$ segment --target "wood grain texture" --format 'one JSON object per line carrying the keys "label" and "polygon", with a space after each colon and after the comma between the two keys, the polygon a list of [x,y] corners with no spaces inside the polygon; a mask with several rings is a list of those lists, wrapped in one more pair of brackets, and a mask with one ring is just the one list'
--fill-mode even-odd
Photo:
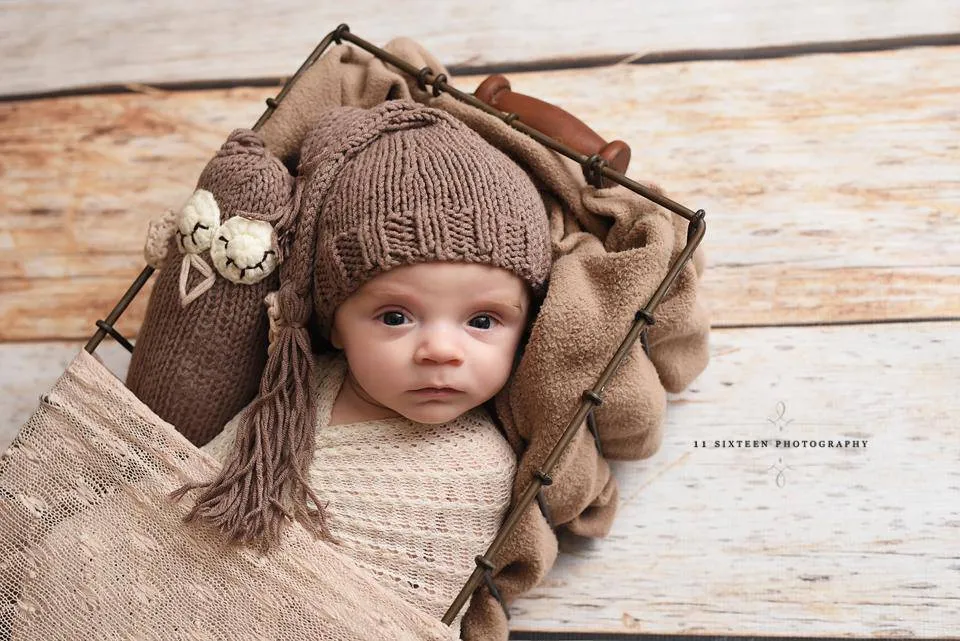
{"label": "wood grain texture", "polygon": [[629,56],[672,50],[751,47],[817,41],[835,41],[960,32],[960,4],[930,0],[823,0],[811,3],[804,0],[732,0],[719,5],[709,0],[682,0],[666,3],[644,3],[616,0],[586,6],[574,0],[541,0],[519,4],[502,0],[443,2],[411,0],[399,7],[377,0],[359,0],[349,3],[305,3],[292,0],[276,0],[268,4],[177,0],[163,3],[85,2],[78,0],[36,3],[19,0],[0,3],[0,76],[5,79],[0,93],[11,95],[90,85],[281,77],[291,74],[325,34],[346,21],[357,35],[378,45],[398,36],[412,36],[449,65],[511,65],[602,56]]}
{"label": "wood grain texture", "polygon": [[[614,67],[511,75],[515,89],[561,105],[591,124],[603,137],[625,139],[635,151],[629,175],[659,183],[680,203],[708,210],[706,296],[714,324],[770,324],[960,316],[960,146],[960,48],[923,48],[884,53],[810,56],[779,60]],[[106,314],[142,267],[142,243],[148,219],[184,202],[205,162],[232,128],[253,124],[269,91],[249,88],[224,91],[168,92],[0,103],[0,212],[0,340],[76,339],[90,335],[95,320]],[[148,298],[143,293],[121,320],[121,330],[135,337]],[[473,89],[481,77],[456,78],[457,87]]]}
{"label": "wood grain texture", "polygon": [[[86,342],[51,341],[40,343],[0,344],[0,394],[3,410],[0,414],[0,451],[6,448],[24,423],[37,408],[39,396],[50,389]],[[131,357],[127,351],[109,338],[94,352],[107,367],[124,380]]]}
{"label": "wood grain texture", "polygon": [[[559,562],[543,583],[514,607],[514,629],[634,633],[751,634],[912,638],[954,636],[960,629],[960,481],[960,404],[955,393],[960,380],[960,323],[933,323],[829,328],[773,328],[714,332],[711,367],[685,392],[672,398],[663,447],[648,461],[616,463],[615,472],[621,486],[621,512],[608,539],[599,541],[566,540]],[[776,448],[776,440],[867,440],[866,449]],[[713,448],[714,440],[770,440],[768,448]],[[709,448],[693,447],[701,439]]]}
{"label": "wood grain texture", "polygon": [[[0,249],[0,319],[10,319],[8,328],[0,330],[0,340],[47,338],[79,338],[92,333],[93,322],[111,309],[144,265],[142,250],[147,222],[169,208],[178,208],[192,192],[204,164],[234,127],[251,126],[262,110],[263,91],[249,89],[190,94],[166,93],[130,96],[88,97],[0,104],[0,172],[6,186],[0,197]],[[140,326],[151,286],[150,282],[123,317],[118,327],[133,338]]]}
{"label": "wood grain texture", "polygon": [[[954,392],[960,384],[960,322],[821,328],[767,328],[714,331],[710,367],[683,393],[671,397],[662,449],[647,461],[614,463],[621,490],[621,511],[609,537],[598,542],[565,537],[558,562],[543,584],[513,605],[513,629],[596,633],[781,634],[914,638],[945,636],[960,630],[960,427],[960,401]],[[19,426],[81,345],[76,343],[0,345],[0,360],[8,365],[0,376],[2,397],[18,399],[14,409]],[[776,448],[776,440],[867,440],[866,448]],[[124,376],[128,356],[114,344],[107,343],[97,352],[117,375]],[[768,448],[712,447],[715,440],[770,440]],[[0,449],[13,438],[14,423],[0,423]]]}

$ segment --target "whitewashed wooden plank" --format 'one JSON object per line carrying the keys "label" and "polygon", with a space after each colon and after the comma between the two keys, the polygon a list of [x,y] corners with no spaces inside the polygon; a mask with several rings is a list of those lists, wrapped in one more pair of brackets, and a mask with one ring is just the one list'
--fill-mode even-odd
{"label": "whitewashed wooden plank", "polygon": [[[615,463],[623,506],[609,538],[597,542],[567,538],[559,561],[544,583],[514,606],[514,629],[591,632],[833,636],[924,638],[952,636],[960,629],[960,401],[960,322],[809,328],[778,328],[714,331],[711,365],[686,392],[671,397],[663,448],[648,461]],[[776,448],[777,440],[866,440],[866,448]],[[713,448],[714,441],[769,439],[768,448]],[[711,448],[694,447],[703,439]]]}
{"label": "whitewashed wooden plank", "polygon": [[[13,439],[20,427],[37,408],[39,396],[49,390],[86,342],[51,341],[28,343],[0,343],[0,403],[2,407],[0,414],[0,451],[6,448]],[[125,378],[130,359],[130,353],[111,339],[107,339],[95,350],[95,355],[113,372],[121,379]]]}
{"label": "whitewashed wooden plank", "polygon": [[103,84],[171,82],[289,76],[323,36],[344,21],[356,34],[378,45],[400,35],[417,39],[447,65],[507,66],[537,62],[614,56],[633,57],[655,52],[717,48],[721,49],[960,32],[960,4],[935,0],[775,0],[733,0],[720,4],[707,0],[682,0],[666,3],[642,3],[620,0],[585,5],[574,0],[539,0],[520,4],[503,0],[441,2],[410,0],[401,7],[382,0],[359,0],[349,3],[307,3],[285,0],[262,4],[179,0],[157,3],[59,1],[38,3],[21,0],[0,3],[0,93],[7,95]]}
{"label": "whitewashed wooden plank", "polygon": [[[512,606],[512,629],[597,633],[778,634],[797,632],[812,636],[943,637],[960,629],[960,425],[956,420],[960,407],[955,391],[960,383],[960,323],[911,323],[815,328],[767,328],[714,331],[711,365],[686,392],[671,397],[663,448],[648,461],[614,463],[621,488],[622,508],[609,538],[595,542],[564,537],[560,559],[543,584]],[[0,344],[0,358],[6,364],[1,385],[4,399],[17,398],[23,418],[81,345],[77,344]],[[775,448],[776,440],[829,439],[866,441],[865,448]],[[697,448],[695,441],[770,439],[768,448]],[[123,375],[128,357],[114,344],[97,350],[116,374]],[[0,448],[12,439],[12,425],[0,425]],[[9,372],[31,372],[31,381]]]}
{"label": "whitewashed wooden plank", "polygon": [[593,70],[578,83],[559,73],[531,74],[518,79],[531,94],[558,103],[592,124],[604,138],[623,137],[635,150],[629,174],[661,183],[678,201],[707,211],[708,270],[703,284],[717,323],[755,323],[775,315],[780,322],[820,322],[960,315],[960,109],[946,73],[960,73],[960,47],[858,55],[829,55],[749,62],[715,62]]}
{"label": "whitewashed wooden plank", "polygon": [[[560,104],[610,138],[621,137],[635,149],[630,176],[659,183],[680,203],[708,210],[706,295],[714,324],[771,324],[960,316],[960,233],[960,111],[955,107],[960,75],[960,46],[853,55],[826,55],[767,61],[697,63],[519,74],[511,76],[515,89]],[[111,307],[142,267],[141,247],[147,220],[187,198],[205,161],[232,128],[252,123],[261,111],[264,89],[87,97],[0,104],[0,151],[5,179],[0,206],[0,340],[83,338]],[[123,318],[124,332],[135,337],[146,304],[143,294]],[[456,86],[472,90],[481,77],[455,78]]]}

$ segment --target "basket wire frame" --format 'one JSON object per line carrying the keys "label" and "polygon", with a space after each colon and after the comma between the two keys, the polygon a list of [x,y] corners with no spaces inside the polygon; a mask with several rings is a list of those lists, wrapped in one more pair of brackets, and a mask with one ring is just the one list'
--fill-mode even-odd
{"label": "basket wire frame", "polygon": [[[305,71],[317,61],[332,43],[341,44],[346,41],[359,47],[415,78],[419,87],[424,90],[430,86],[435,97],[445,92],[459,100],[498,118],[513,128],[533,138],[548,148],[579,163],[590,183],[599,187],[604,177],[688,220],[686,245],[644,308],[635,313],[633,324],[592,387],[583,392],[580,405],[569,421],[563,433],[540,468],[534,471],[527,487],[508,513],[495,538],[484,553],[475,557],[476,567],[442,618],[443,623],[450,625],[476,589],[484,582],[494,597],[498,600],[509,619],[509,613],[491,576],[495,566],[492,562],[517,525],[521,516],[535,498],[547,517],[541,489],[553,483],[549,474],[581,426],[586,422],[599,451],[600,441],[592,411],[602,403],[605,388],[638,338],[648,354],[647,329],[655,323],[654,312],[702,240],[706,229],[704,210],[691,210],[610,168],[599,155],[586,156],[523,123],[516,114],[502,112],[449,84],[445,74],[435,74],[429,67],[417,68],[406,61],[352,34],[347,24],[342,24],[326,35],[292,77],[286,82],[277,96],[266,100],[267,108],[252,128],[255,132],[262,127]],[[133,345],[113,326],[155,271],[149,264],[140,273],[105,319],[96,322],[97,330],[83,349],[92,354],[108,334],[132,353]]]}

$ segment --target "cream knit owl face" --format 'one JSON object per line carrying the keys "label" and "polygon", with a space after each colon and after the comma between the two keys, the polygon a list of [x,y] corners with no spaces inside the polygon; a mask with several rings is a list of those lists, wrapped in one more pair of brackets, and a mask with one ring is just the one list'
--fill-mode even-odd
{"label": "cream knit owl face", "polygon": [[[212,269],[200,255],[208,249],[217,274],[237,284],[252,285],[266,278],[278,266],[277,233],[268,222],[235,215],[221,224],[221,213],[219,205],[211,192],[203,189],[197,189],[190,197],[176,216],[176,239],[178,247],[183,255],[180,278],[180,293],[181,305],[185,306],[198,298],[213,286],[215,276]],[[191,266],[203,275],[203,280],[188,292],[187,287]]]}

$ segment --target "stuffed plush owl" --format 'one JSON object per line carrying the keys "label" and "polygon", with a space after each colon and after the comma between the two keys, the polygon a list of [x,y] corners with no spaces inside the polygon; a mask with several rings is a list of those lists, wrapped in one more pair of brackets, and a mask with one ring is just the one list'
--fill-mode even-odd
{"label": "stuffed plush owl", "polygon": [[281,257],[280,241],[291,221],[295,181],[283,164],[267,150],[261,137],[252,130],[236,129],[200,174],[196,189],[179,210],[169,213],[160,232],[151,234],[153,243],[162,246],[147,260],[160,269],[136,344],[126,384],[150,408],[198,446],[207,442],[255,396],[266,360],[268,321],[263,298],[278,287],[278,267]]}

